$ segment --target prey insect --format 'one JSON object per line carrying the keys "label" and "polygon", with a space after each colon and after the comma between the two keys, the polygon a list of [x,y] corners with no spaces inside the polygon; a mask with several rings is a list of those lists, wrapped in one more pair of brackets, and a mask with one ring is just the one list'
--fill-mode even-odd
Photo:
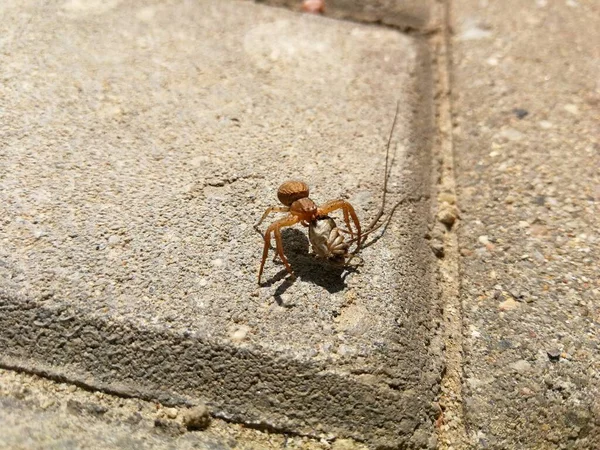
{"label": "prey insect", "polygon": [[[308,232],[311,245],[315,254],[319,257],[327,259],[334,263],[346,265],[357,255],[361,248],[364,237],[375,231],[386,222],[378,223],[385,209],[389,164],[389,150],[398,115],[399,104],[397,104],[393,122],[387,144],[382,201],[379,211],[366,229],[361,230],[360,222],[352,205],[348,202],[341,199],[329,201],[319,207],[309,198],[309,188],[306,183],[299,181],[286,181],[278,189],[278,198],[284,206],[275,206],[267,208],[254,228],[260,233],[259,226],[270,214],[275,212],[288,213],[285,217],[271,224],[267,229],[264,235],[264,242],[263,253],[258,276],[258,283],[260,284],[271,241],[271,235],[275,235],[276,249],[277,253],[289,274],[294,277],[294,273],[283,251],[281,228],[292,226],[298,223],[309,228]],[[329,213],[342,209],[345,224],[348,229],[340,229]],[[387,220],[389,220],[399,203],[393,207]],[[351,228],[350,217],[354,226],[355,230]],[[355,243],[355,248],[351,253],[350,249]],[[350,239],[346,240],[344,234],[349,235]]]}

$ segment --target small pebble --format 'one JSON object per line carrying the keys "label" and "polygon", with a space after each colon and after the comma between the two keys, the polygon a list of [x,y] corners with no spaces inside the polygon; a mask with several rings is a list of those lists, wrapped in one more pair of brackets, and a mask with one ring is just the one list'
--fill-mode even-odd
{"label": "small pebble", "polygon": [[240,342],[244,340],[251,328],[245,325],[242,325],[233,332],[230,337],[231,337],[232,341],[236,342]]}
{"label": "small pebble", "polygon": [[499,304],[498,307],[501,311],[509,311],[514,309],[517,308],[518,304],[513,298],[508,298],[508,299]]}
{"label": "small pebble", "polygon": [[531,364],[525,360],[520,360],[510,365],[512,368],[519,373],[521,373],[526,372],[531,370]]}
{"label": "small pebble", "polygon": [[462,41],[467,41],[484,39],[488,38],[492,36],[492,32],[477,25],[473,24],[468,24],[471,25],[467,27],[458,35],[458,39]]}
{"label": "small pebble", "polygon": [[483,235],[478,237],[478,240],[481,244],[486,245],[490,244],[490,243],[489,239],[487,235]]}
{"label": "small pebble", "polygon": [[553,361],[557,361],[560,359],[561,355],[561,351],[558,349],[552,349],[546,352],[550,360]]}
{"label": "small pebble", "polygon": [[505,138],[510,141],[517,141],[521,140],[524,136],[521,132],[517,130],[512,128],[507,128],[509,129],[502,130],[499,134],[499,136]]}
{"label": "small pebble", "polygon": [[458,208],[455,205],[451,205],[444,201],[440,206],[440,210],[438,212],[437,217],[440,222],[450,227],[453,225],[459,216]]}
{"label": "small pebble", "polygon": [[195,407],[189,409],[184,412],[183,418],[183,422],[185,426],[188,430],[201,430],[205,429],[209,426],[210,422],[210,416],[208,408],[202,404]]}
{"label": "small pebble", "polygon": [[514,289],[511,289],[507,291],[514,299],[518,299],[522,298],[522,296],[520,292]]}
{"label": "small pebble", "polygon": [[319,14],[324,12],[325,6],[325,1],[323,0],[304,0],[302,3],[302,10],[305,12],[315,14]]}
{"label": "small pebble", "polygon": [[503,351],[509,349],[513,347],[511,341],[504,339],[503,339],[498,342],[498,348]]}
{"label": "small pebble", "polygon": [[55,404],[54,400],[50,399],[45,399],[40,405],[40,407],[44,410],[45,410],[49,408]]}
{"label": "small pebble", "polygon": [[520,108],[516,108],[512,111],[518,119],[522,119],[526,117],[529,113],[527,110]]}
{"label": "small pebble", "polygon": [[565,111],[575,115],[579,114],[579,111],[577,105],[572,104],[568,104],[564,106]]}
{"label": "small pebble", "polygon": [[167,407],[169,408],[164,408],[164,411],[167,417],[171,419],[175,419],[177,417],[178,413],[178,409],[177,408],[173,408]]}
{"label": "small pebble", "polygon": [[430,244],[432,250],[435,256],[439,258],[443,258],[445,255],[444,247],[443,242],[440,242],[442,241],[435,239],[437,240],[432,240]]}

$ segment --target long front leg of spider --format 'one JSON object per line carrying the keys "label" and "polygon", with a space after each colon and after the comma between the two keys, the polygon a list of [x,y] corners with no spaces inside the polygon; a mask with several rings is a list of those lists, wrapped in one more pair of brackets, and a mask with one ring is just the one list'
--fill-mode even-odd
{"label": "long front leg of spider", "polygon": [[278,212],[285,213],[289,212],[289,207],[285,206],[274,206],[266,209],[261,218],[254,226],[255,229],[260,232],[258,228],[261,223],[265,220],[268,215],[274,212]]}
{"label": "long front leg of spider", "polygon": [[284,254],[280,229],[284,227],[289,227],[299,222],[301,220],[296,216],[292,216],[290,215],[271,224],[266,230],[264,238],[264,245],[262,259],[259,271],[258,282],[260,284],[265,262],[267,258],[270,245],[271,233],[275,233],[276,249],[280,258],[281,259],[290,275],[295,276]]}
{"label": "long front leg of spider", "polygon": [[344,220],[349,230],[351,231],[350,221],[348,216],[351,217],[356,228],[357,234],[357,248],[361,247],[360,246],[361,240],[361,230],[360,223],[354,209],[350,203],[344,200],[339,199],[327,202],[318,209],[318,214],[320,218],[335,210],[342,209],[344,216]]}

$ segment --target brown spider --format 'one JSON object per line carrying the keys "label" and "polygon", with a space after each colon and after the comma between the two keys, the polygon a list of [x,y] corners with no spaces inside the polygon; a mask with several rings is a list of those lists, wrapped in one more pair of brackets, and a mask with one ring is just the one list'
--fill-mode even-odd
{"label": "brown spider", "polygon": [[[333,263],[347,266],[357,255],[361,248],[361,240],[383,226],[389,223],[395,211],[406,199],[398,201],[392,208],[383,222],[378,222],[384,214],[386,202],[387,184],[390,174],[388,170],[390,162],[390,147],[399,109],[399,102],[397,102],[394,118],[387,143],[381,208],[366,229],[361,231],[360,223],[351,204],[343,200],[336,200],[328,202],[319,208],[309,197],[309,188],[305,183],[298,181],[289,181],[282,184],[278,191],[278,198],[284,206],[276,206],[268,208],[255,226],[256,231],[261,231],[257,228],[271,212],[290,212],[288,216],[272,224],[267,230],[264,236],[264,249],[258,279],[259,285],[269,249],[271,233],[274,232],[276,240],[276,249],[288,272],[293,276],[293,272],[283,252],[280,230],[282,227],[291,226],[299,222],[303,225],[308,227],[309,240],[316,256],[326,259]],[[338,228],[334,219],[328,216],[328,213],[342,208],[344,215],[344,220],[348,230]],[[350,225],[350,216],[356,226],[356,237]],[[347,241],[341,233],[349,234],[351,238]],[[354,250],[350,253],[350,247],[356,243]]]}
{"label": "brown spider", "polygon": [[271,233],[275,234],[276,248],[279,256],[290,275],[295,276],[284,254],[280,228],[292,226],[299,223],[307,227],[325,217],[331,212],[342,209],[345,223],[352,239],[354,239],[354,233],[350,224],[351,217],[356,229],[356,244],[360,247],[361,233],[360,223],[354,209],[350,203],[341,199],[330,201],[319,207],[309,198],[309,188],[306,183],[299,181],[287,181],[280,186],[277,194],[280,201],[284,206],[274,206],[267,209],[255,227],[258,231],[258,226],[264,221],[267,216],[273,212],[285,212],[289,214],[285,217],[271,224],[267,229],[264,236],[264,248],[258,278],[258,284],[260,282],[271,241]]}

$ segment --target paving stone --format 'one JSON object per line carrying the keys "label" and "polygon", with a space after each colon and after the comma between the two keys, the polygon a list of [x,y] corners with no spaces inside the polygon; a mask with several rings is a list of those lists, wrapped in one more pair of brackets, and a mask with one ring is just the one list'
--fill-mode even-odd
{"label": "paving stone", "polygon": [[[474,330],[465,337],[464,371],[468,381],[465,391],[466,418],[475,448],[560,448],[597,449],[600,441],[600,402],[599,309],[600,199],[600,131],[598,117],[600,60],[598,19],[600,15],[599,2],[572,1],[498,2],[462,0],[453,3],[455,123],[454,139],[461,215],[460,242],[462,253],[464,328]],[[487,236],[493,247],[480,241],[479,236]],[[503,340],[510,340],[510,346],[500,345]]]}
{"label": "paving stone", "polygon": [[[440,308],[435,287],[434,256],[428,244],[431,114],[430,58],[422,41],[394,31],[315,17],[243,2],[111,2],[2,2],[0,126],[0,329],[0,363],[109,392],[159,401],[167,406],[206,404],[214,416],[273,429],[309,435],[351,437],[378,446],[426,446],[436,414],[435,400],[442,369],[439,329]],[[309,255],[306,232],[300,227],[284,231],[285,249],[298,278],[291,283],[279,262],[267,258],[264,287],[256,284],[262,241],[252,227],[267,207],[276,203],[276,187],[289,178],[308,181],[315,202],[347,197],[367,224],[379,207],[386,142],[397,99],[401,107],[394,141],[395,161],[390,180],[390,203],[406,198],[382,237],[361,252],[364,264],[355,271],[334,267]]]}

